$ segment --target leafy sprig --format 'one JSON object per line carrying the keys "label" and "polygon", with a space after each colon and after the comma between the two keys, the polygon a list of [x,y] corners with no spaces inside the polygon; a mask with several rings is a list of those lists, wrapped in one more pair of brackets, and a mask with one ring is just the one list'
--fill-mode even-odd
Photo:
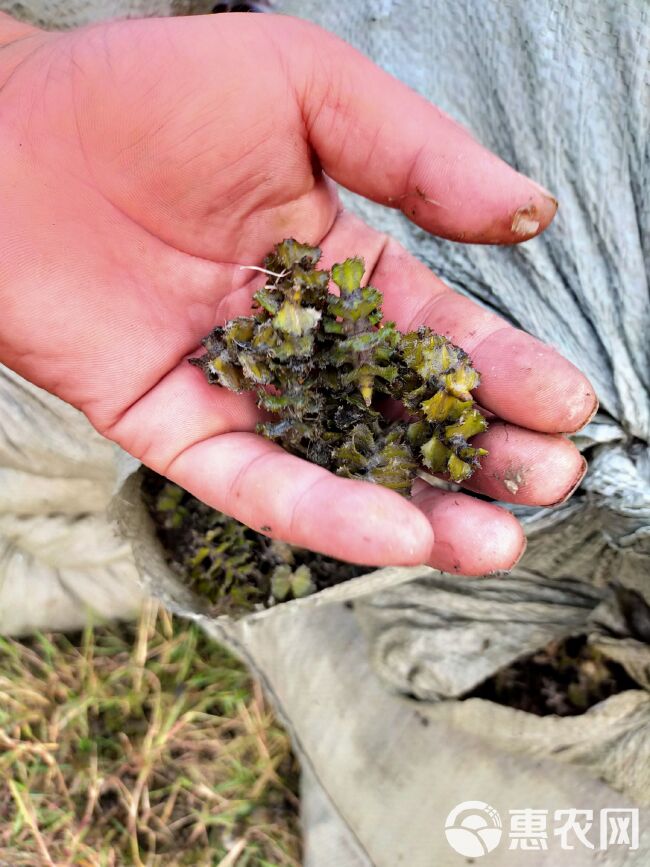
{"label": "leafy sprig", "polygon": [[[383,322],[382,295],[375,287],[363,285],[364,261],[356,256],[332,267],[331,271],[317,269],[321,250],[288,239],[277,245],[263,263],[268,282],[254,294],[256,309],[251,317],[239,317],[215,329],[202,341],[207,353],[189,361],[202,369],[210,382],[238,392],[255,390],[259,406],[277,418],[258,424],[257,432],[281,444],[285,449],[345,477],[368,480],[407,495],[420,464],[437,474],[446,474],[455,482],[465,481],[473,474],[486,450],[472,446],[468,440],[488,427],[471,394],[481,380],[466,352],[426,327],[402,335],[393,322]],[[381,412],[381,401],[387,397],[401,401],[407,417],[389,420]],[[338,291],[329,291],[332,282]]]}

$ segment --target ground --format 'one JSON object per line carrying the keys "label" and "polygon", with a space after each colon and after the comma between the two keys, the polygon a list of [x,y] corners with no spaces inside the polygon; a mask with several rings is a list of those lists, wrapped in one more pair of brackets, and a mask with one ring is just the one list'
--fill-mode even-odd
{"label": "ground", "polygon": [[301,861],[297,790],[298,769],[286,734],[277,723],[262,694],[241,664],[223,648],[206,638],[195,626],[174,618],[153,604],[148,607],[137,625],[100,626],[75,636],[41,635],[22,641],[0,639],[0,865],[65,865],[85,867],[216,865],[220,867],[298,867]]}

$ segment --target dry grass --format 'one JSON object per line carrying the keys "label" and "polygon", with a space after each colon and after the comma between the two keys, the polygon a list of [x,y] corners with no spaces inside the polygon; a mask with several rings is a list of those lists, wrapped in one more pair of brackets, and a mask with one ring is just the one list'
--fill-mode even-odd
{"label": "dry grass", "polygon": [[82,865],[86,867],[213,865],[223,867],[298,867],[300,857],[296,791],[297,769],[287,736],[273,717],[259,689],[239,663],[224,649],[206,639],[196,627],[150,607],[136,626],[98,627],[75,637],[43,634],[23,643],[0,638],[0,865]]}

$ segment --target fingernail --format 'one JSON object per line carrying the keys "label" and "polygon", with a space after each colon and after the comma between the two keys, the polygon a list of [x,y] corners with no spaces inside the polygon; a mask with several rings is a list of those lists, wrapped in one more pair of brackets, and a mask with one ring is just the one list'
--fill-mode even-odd
{"label": "fingernail", "polygon": [[513,563],[511,568],[514,568],[519,562],[522,558],[526,550],[527,546],[527,539],[524,535],[523,543],[519,553],[517,557]]}
{"label": "fingernail", "polygon": [[511,232],[521,240],[534,237],[546,228],[553,219],[558,209],[558,200],[544,187],[528,178],[531,187],[538,192],[541,198],[533,197],[526,204],[521,206],[514,212],[511,223]]}
{"label": "fingernail", "polygon": [[[564,432],[566,434],[573,434],[581,430],[593,420],[599,409],[600,403],[595,393],[593,396],[593,402],[590,406],[590,410],[586,416],[576,427]],[[591,393],[587,393],[588,396]]]}
{"label": "fingernail", "polygon": [[511,231],[520,238],[529,238],[538,234],[542,228],[548,225],[554,217],[558,207],[557,200],[545,193],[543,203],[530,203],[519,208],[514,213],[511,224]]}
{"label": "fingernail", "polygon": [[582,456],[580,469],[578,474],[574,480],[567,493],[558,501],[552,504],[552,506],[558,506],[566,502],[574,493],[580,485],[586,474],[588,469],[588,464],[586,459]]}
{"label": "fingernail", "polygon": [[536,206],[534,205],[528,205],[518,209],[514,214],[511,225],[511,231],[516,235],[523,237],[533,236],[539,231],[540,223]]}
{"label": "fingernail", "polygon": [[599,402],[598,398],[594,394],[594,403],[592,408],[582,425],[584,427],[591,422],[597,413],[599,409]]}

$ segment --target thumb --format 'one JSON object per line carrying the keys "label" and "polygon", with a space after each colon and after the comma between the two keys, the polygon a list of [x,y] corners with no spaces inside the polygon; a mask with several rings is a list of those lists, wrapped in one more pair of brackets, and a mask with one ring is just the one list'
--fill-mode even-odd
{"label": "thumb", "polygon": [[464,128],[401,82],[386,73],[346,43],[319,28],[293,22],[306,30],[290,43],[298,46],[295,85],[305,121],[305,133],[325,172],[345,187],[381,204],[401,209],[410,220],[428,231],[449,239],[474,243],[516,243],[539,234],[549,225],[557,209],[557,202],[546,190],[516,171],[477,142]]}

